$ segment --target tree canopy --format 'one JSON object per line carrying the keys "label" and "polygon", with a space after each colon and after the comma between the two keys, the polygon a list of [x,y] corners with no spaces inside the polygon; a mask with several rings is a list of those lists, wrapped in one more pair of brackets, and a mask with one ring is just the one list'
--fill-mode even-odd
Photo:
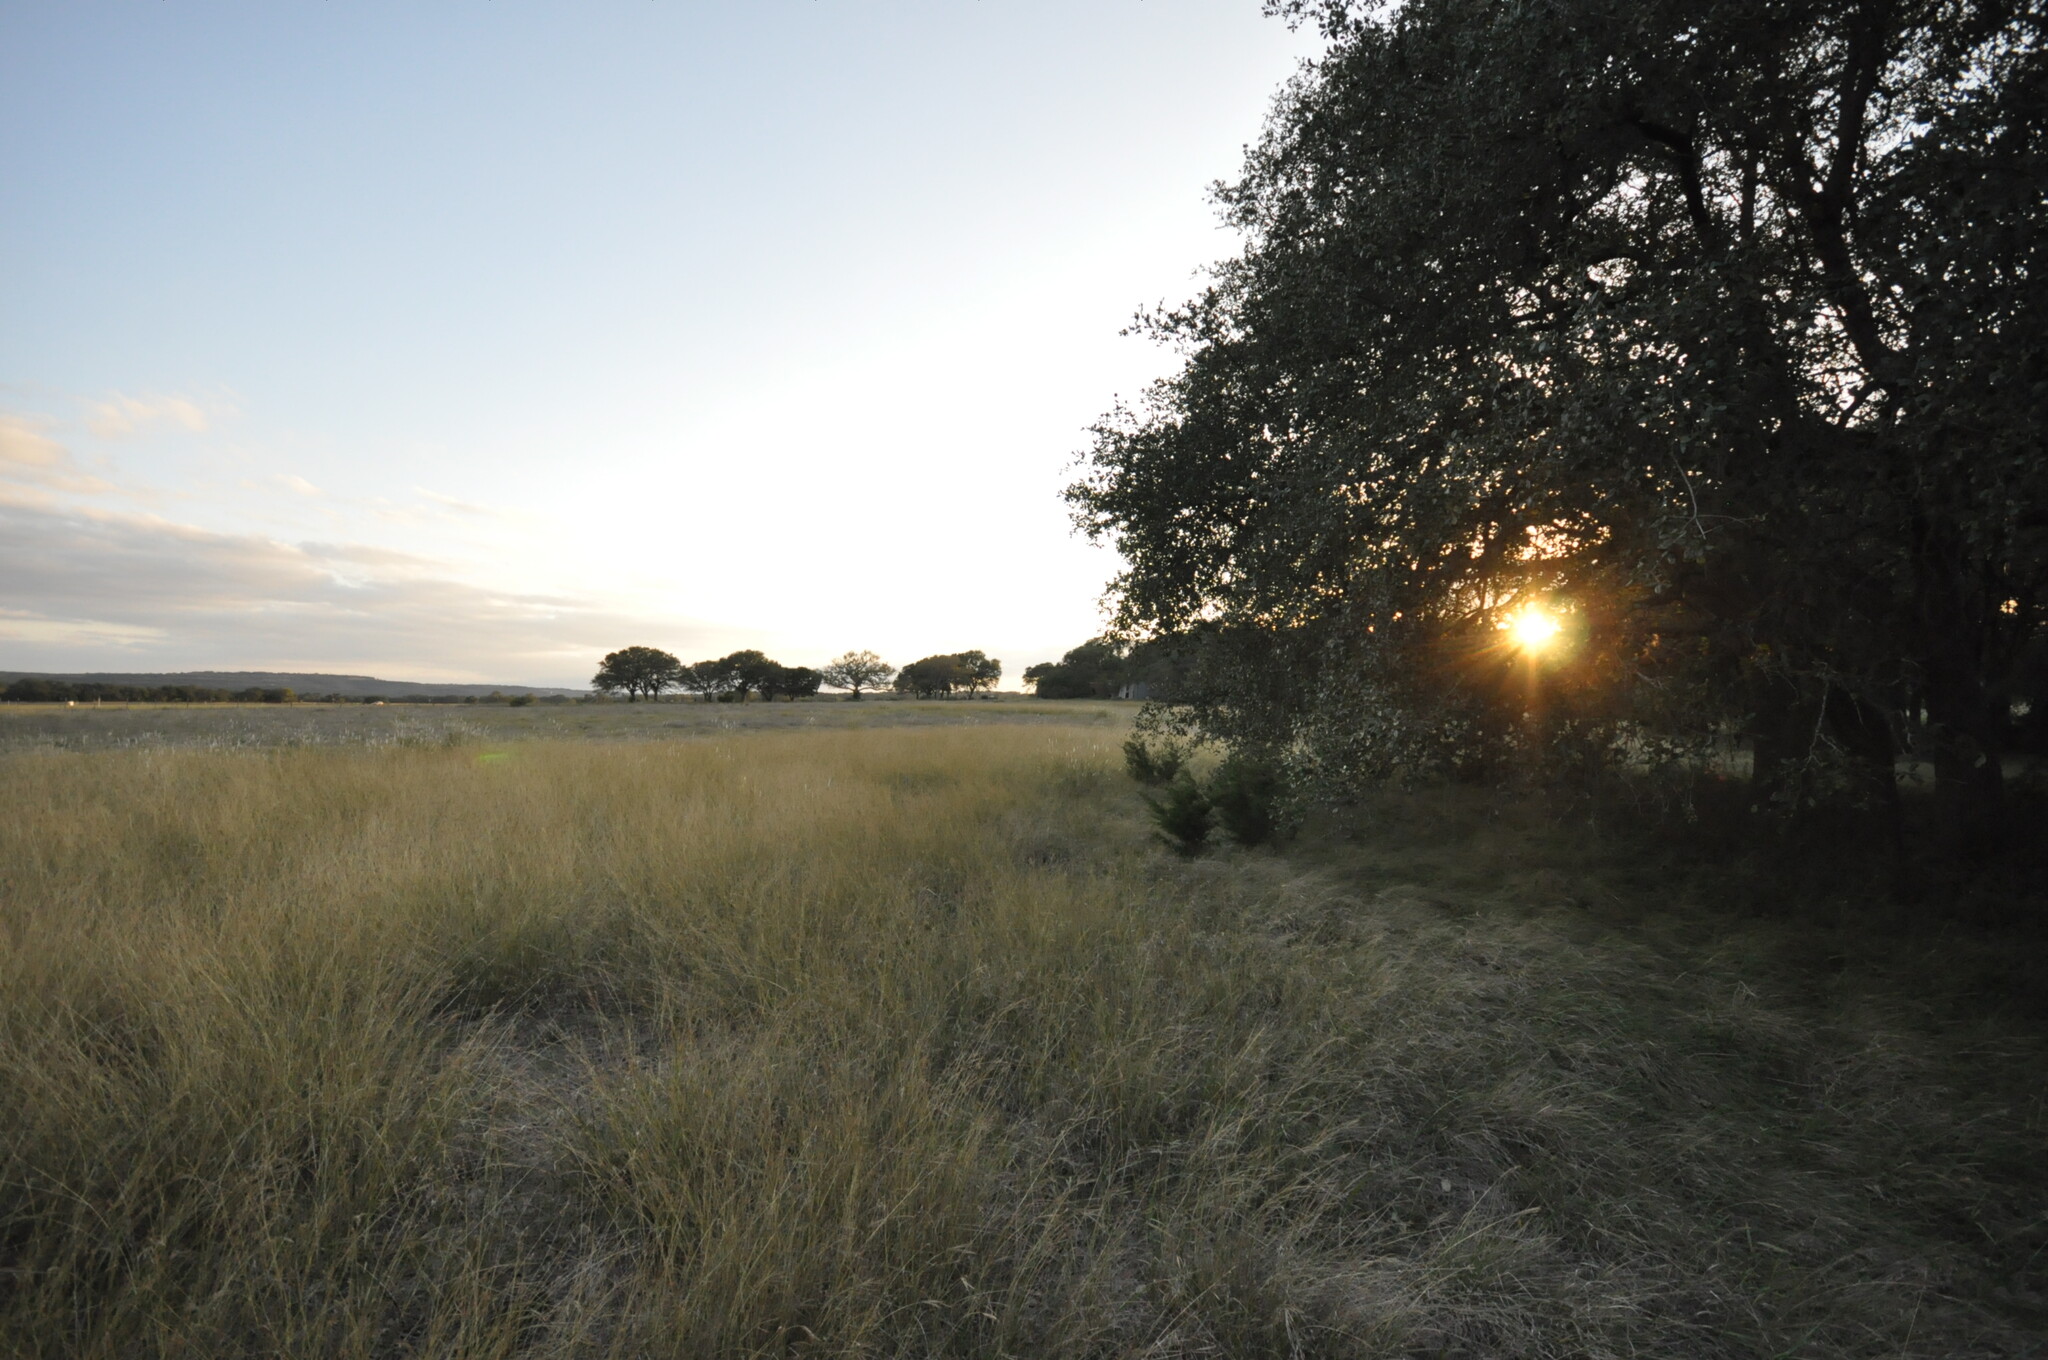
{"label": "tree canopy", "polygon": [[792,667],[773,664],[760,675],[759,686],[763,699],[771,701],[780,698],[792,700],[808,697],[817,693],[824,678],[819,670],[803,666]]}
{"label": "tree canopy", "polygon": [[1022,677],[1041,699],[1065,699],[1129,697],[1164,700],[1176,691],[1179,649],[1173,639],[1153,639],[1130,646],[1116,638],[1098,636],[1067,651],[1059,662],[1040,663],[1027,668]]}
{"label": "tree canopy", "polygon": [[[1296,0],[1272,8],[1325,28],[1329,51],[1290,87],[1220,206],[1246,242],[1196,299],[1141,326],[1184,355],[1179,371],[1098,425],[1087,475],[1068,492],[1081,524],[1122,551],[1118,624],[1125,635],[1205,638],[1185,716],[1234,742],[1288,749],[1303,768],[1336,783],[1421,767],[1485,766],[1532,742],[1581,751],[1744,732],[1774,798],[1881,781],[1903,748],[1927,754],[1952,801],[1993,805],[2015,705],[2048,701],[2048,465],[2040,445],[2048,404],[2044,22],[2039,0],[1557,0],[1515,7],[1423,0],[1389,6]],[[1541,664],[1509,647],[1502,624],[1532,603],[1553,610],[1564,628]],[[1525,721],[1538,677],[1550,712],[1539,734]]]}
{"label": "tree canopy", "polygon": [[921,698],[945,697],[962,690],[971,695],[991,689],[1000,678],[1002,671],[1001,661],[988,657],[979,650],[929,656],[905,666],[896,676],[892,686],[900,693],[909,693]]}
{"label": "tree canopy", "polygon": [[956,689],[966,687],[967,676],[957,657],[950,654],[940,654],[922,658],[903,667],[894,678],[893,687],[897,692],[911,694],[919,698],[934,698],[948,696]]}
{"label": "tree canopy", "polygon": [[624,693],[631,702],[642,697],[654,698],[666,690],[680,686],[684,678],[682,665],[671,653],[645,646],[632,646],[607,654],[592,682],[593,689],[606,694]]}
{"label": "tree canopy", "polygon": [[879,687],[893,676],[896,669],[869,649],[846,652],[823,667],[821,673],[825,684],[849,691],[852,699],[858,700],[864,690],[871,690]]}
{"label": "tree canopy", "polygon": [[963,687],[972,695],[991,691],[1000,679],[1002,672],[1001,661],[989,657],[980,650],[970,650],[955,655],[954,659],[957,663],[963,677]]}
{"label": "tree canopy", "polygon": [[1071,649],[1057,662],[1044,662],[1028,667],[1022,674],[1023,682],[1032,686],[1037,697],[1047,699],[1113,697],[1124,686],[1124,647],[1110,638],[1094,638]]}
{"label": "tree canopy", "polygon": [[730,653],[720,658],[698,662],[683,668],[678,680],[679,686],[710,700],[740,702],[782,668],[758,649],[748,649]]}

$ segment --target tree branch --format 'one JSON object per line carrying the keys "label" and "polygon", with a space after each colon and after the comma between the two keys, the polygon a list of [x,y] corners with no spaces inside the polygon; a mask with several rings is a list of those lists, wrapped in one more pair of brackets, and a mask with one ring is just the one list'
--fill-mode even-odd
{"label": "tree branch", "polygon": [[1881,2],[1858,5],[1849,23],[1848,43],[1835,122],[1833,154],[1824,175],[1796,145],[1788,148],[1789,173],[1783,188],[1799,208],[1821,266],[1824,287],[1837,308],[1845,332],[1870,378],[1895,401],[1905,385],[1903,355],[1884,342],[1874,306],[1855,266],[1849,240],[1850,222],[1854,215],[1855,178],[1860,163],[1869,102],[1876,91],[1886,52]]}
{"label": "tree branch", "polygon": [[1654,122],[1639,114],[1631,114],[1626,121],[1645,137],[1666,149],[1677,172],[1691,222],[1702,243],[1710,248],[1718,246],[1720,238],[1719,228],[1706,204],[1700,172],[1698,151],[1693,136]]}

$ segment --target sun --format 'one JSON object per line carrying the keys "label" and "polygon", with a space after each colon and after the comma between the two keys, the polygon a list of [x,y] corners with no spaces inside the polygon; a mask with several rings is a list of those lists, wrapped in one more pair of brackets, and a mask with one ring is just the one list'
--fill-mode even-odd
{"label": "sun", "polygon": [[1528,604],[1506,619],[1502,625],[1513,644],[1526,653],[1535,654],[1543,652],[1551,646],[1562,629],[1562,625],[1553,613],[1536,604]]}

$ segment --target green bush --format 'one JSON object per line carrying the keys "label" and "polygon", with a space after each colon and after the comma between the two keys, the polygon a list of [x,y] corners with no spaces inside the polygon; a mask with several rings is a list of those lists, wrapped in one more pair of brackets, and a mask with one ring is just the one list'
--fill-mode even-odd
{"label": "green bush", "polygon": [[1283,830],[1281,803],[1284,787],[1277,769],[1271,762],[1245,755],[1231,755],[1215,770],[1205,793],[1223,832],[1235,843],[1249,848],[1274,840]]}
{"label": "green bush", "polygon": [[1163,787],[1173,782],[1184,770],[1188,754],[1186,748],[1178,743],[1169,741],[1155,747],[1139,735],[1134,734],[1124,742],[1122,748],[1128,773],[1140,783],[1150,787]]}
{"label": "green bush", "polygon": [[1147,795],[1146,800],[1163,843],[1178,853],[1189,856],[1199,853],[1206,842],[1212,820],[1209,800],[1189,772],[1183,769],[1159,797]]}

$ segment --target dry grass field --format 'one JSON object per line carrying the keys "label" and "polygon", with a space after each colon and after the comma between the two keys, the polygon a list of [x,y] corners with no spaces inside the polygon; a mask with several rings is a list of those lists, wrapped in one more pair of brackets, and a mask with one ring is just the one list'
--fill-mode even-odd
{"label": "dry grass field", "polygon": [[[656,727],[687,708],[368,711],[424,725],[350,740],[192,728],[146,738],[0,741],[0,1354],[23,1357],[266,1356],[2017,1356],[2037,1353],[2048,1321],[2048,1120],[2039,1029],[1864,961],[1810,958],[1793,931],[1710,916],[1679,883],[1510,809],[1393,799],[1278,855],[1230,852],[1186,863],[1157,850],[1118,757],[1122,711],[1101,705],[781,705],[758,730]],[[594,715],[632,729],[484,726]]]}
{"label": "dry grass field", "polygon": [[837,695],[795,703],[709,704],[690,702],[503,705],[387,704],[110,704],[106,705],[0,704],[0,753],[36,750],[207,749],[316,745],[408,746],[534,740],[657,740],[761,730],[1017,723],[1126,723],[1141,705],[1127,702],[1053,702],[1007,696],[996,700],[914,700],[883,694],[852,703]]}

